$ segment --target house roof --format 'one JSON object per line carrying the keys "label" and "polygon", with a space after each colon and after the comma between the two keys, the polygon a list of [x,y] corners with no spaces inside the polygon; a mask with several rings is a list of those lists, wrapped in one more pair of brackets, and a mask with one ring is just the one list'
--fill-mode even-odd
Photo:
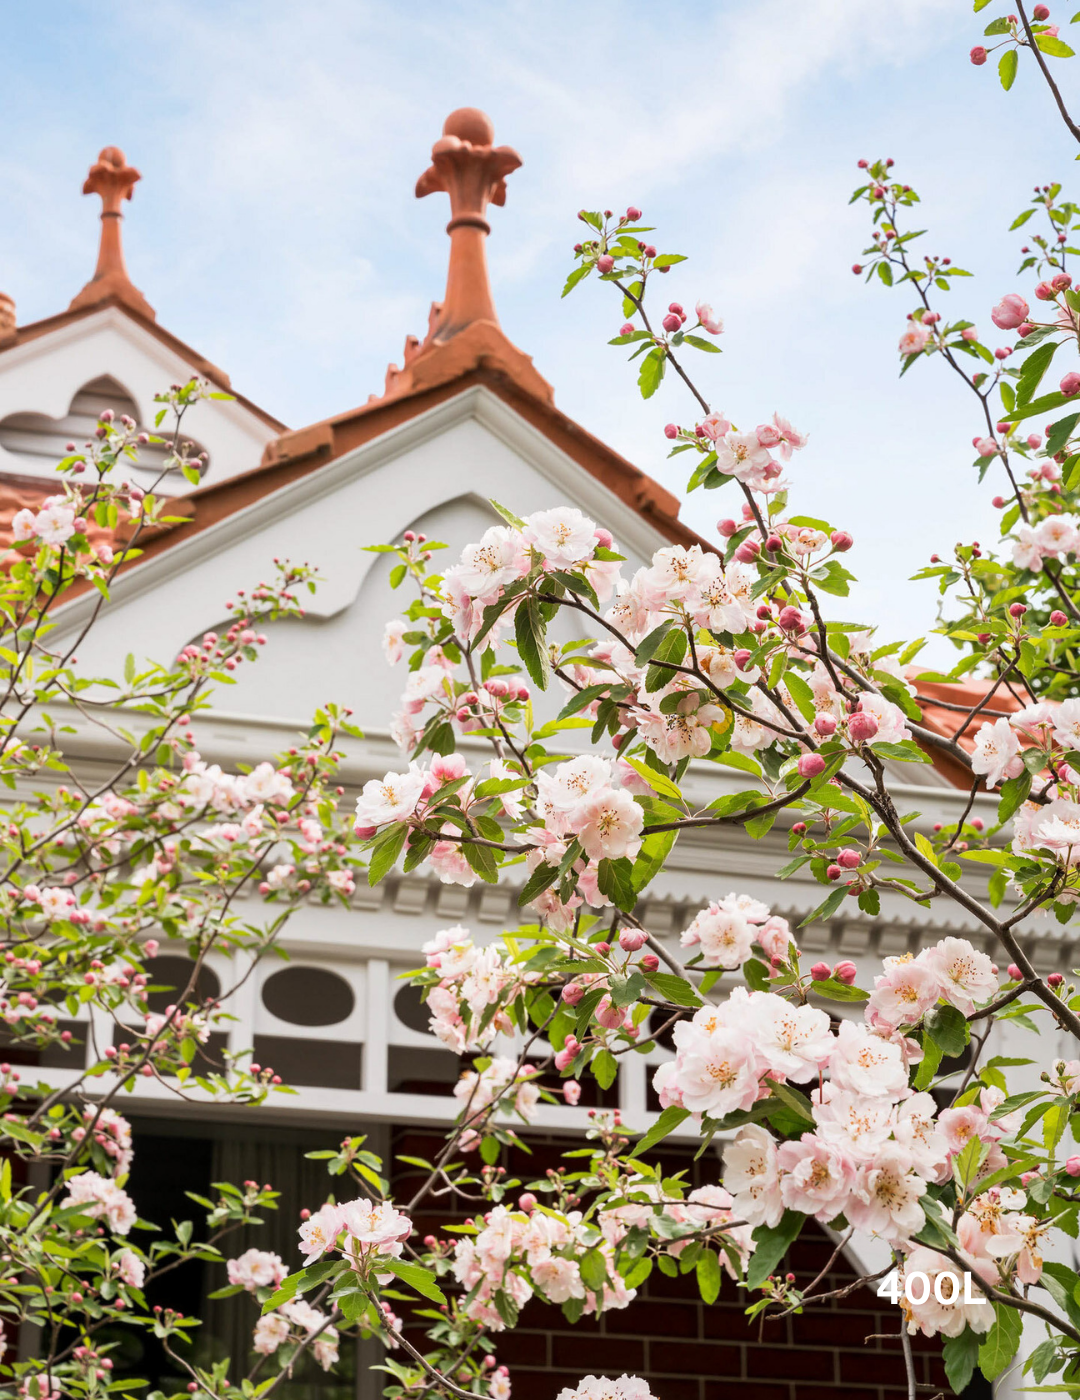
{"label": "house roof", "polygon": [[[949,683],[921,681],[917,668],[907,672],[907,679],[914,685],[923,715],[922,726],[932,732],[955,742],[967,753],[974,752],[974,735],[984,722],[1016,713],[1025,704],[993,679],[973,679]],[[933,746],[925,745],[926,749],[937,769],[958,787],[971,788],[972,772],[957,758]],[[969,723],[968,714],[981,704],[978,714]]]}
{"label": "house roof", "polygon": [[83,187],[83,194],[98,194],[102,200],[101,231],[97,263],[92,277],[73,299],[66,311],[25,325],[18,326],[13,299],[7,293],[0,293],[0,354],[36,340],[111,307],[119,309],[138,326],[172,351],[196,372],[229,392],[242,406],[273,430],[284,431],[285,425],[232,388],[228,374],[156,322],[156,311],[131,281],[124,257],[122,243],[122,203],[130,199],[141,172],[128,165],[123,151],[116,147],[105,147],[91,168]]}
{"label": "house roof", "polygon": [[268,444],[258,469],[194,493],[195,530],[216,521],[280,486],[319,470],[325,464],[476,385],[484,385],[625,503],[641,514],[670,542],[714,548],[679,520],[679,498],[556,408],[553,390],[528,357],[507,338],[498,321],[486,265],[487,205],[505,202],[505,178],[522,164],[519,155],[509,147],[495,146],[491,121],[477,109],[465,108],[450,114],[432,151],[432,163],[416,183],[417,198],[444,191],[451,201],[450,248],[446,291],[443,301],[432,305],[426,338],[407,337],[402,366],[389,365],[382,395],[372,395],[364,405],[280,436]]}

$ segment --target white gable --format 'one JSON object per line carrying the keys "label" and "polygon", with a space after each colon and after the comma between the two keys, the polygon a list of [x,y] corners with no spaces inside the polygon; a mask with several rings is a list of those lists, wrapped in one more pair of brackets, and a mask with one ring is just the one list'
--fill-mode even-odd
{"label": "white gable", "polygon": [[[114,305],[7,349],[0,357],[0,471],[55,480],[55,465],[69,436],[81,446],[101,409],[115,406],[114,399],[126,399],[139,425],[152,430],[157,410],[153,395],[190,379],[194,371],[186,359]],[[243,403],[213,400],[198,404],[185,416],[182,433],[208,452],[211,460],[205,479],[208,485],[257,467],[267,444],[278,432]],[[156,475],[150,460],[145,467],[132,469],[131,476],[145,488]],[[191,490],[179,475],[174,482],[162,482],[161,492],[169,494]]]}
{"label": "white gable", "polygon": [[[317,705],[332,699],[352,706],[363,727],[385,728],[397,704],[404,677],[384,666],[379,645],[385,621],[398,613],[411,594],[391,592],[385,556],[364,552],[364,545],[400,541],[404,529],[416,529],[451,546],[440,558],[455,563],[462,546],[499,519],[487,501],[496,497],[520,515],[562,503],[576,505],[611,529],[632,570],[666,542],[657,531],[487,389],[474,387],[125,573],[115,586],[113,603],[95,627],[92,648],[83,648],[83,664],[118,673],[133,646],[142,655],[152,642],[158,659],[169,660],[192,638],[229,624],[222,604],[238,590],[268,577],[274,556],[313,563],[324,577],[303,621],[278,623],[261,660],[215,696],[216,708],[268,718],[305,719]],[[86,598],[64,611],[74,627],[92,603]]]}

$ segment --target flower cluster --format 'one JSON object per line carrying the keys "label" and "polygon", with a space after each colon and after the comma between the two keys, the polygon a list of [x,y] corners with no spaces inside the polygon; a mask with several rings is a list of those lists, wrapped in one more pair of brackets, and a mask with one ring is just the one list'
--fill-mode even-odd
{"label": "flower cluster", "polygon": [[[535,1208],[529,1213],[497,1206],[485,1215],[482,1226],[473,1225],[475,1234],[462,1237],[454,1247],[453,1276],[469,1292],[464,1307],[466,1315],[493,1331],[503,1330],[534,1293],[555,1305],[577,1300],[579,1313],[590,1314],[626,1307],[637,1294],[627,1287],[615,1266],[611,1243],[578,1212],[562,1213],[545,1208]],[[582,1276],[578,1256],[594,1247],[605,1261],[606,1282],[600,1288],[590,1288]]]}
{"label": "flower cluster", "polygon": [[382,1282],[392,1275],[380,1266],[380,1262],[401,1257],[404,1242],[412,1232],[412,1222],[389,1203],[360,1198],[340,1205],[326,1203],[302,1223],[299,1229],[301,1250],[308,1265],[328,1254],[339,1250],[357,1272],[365,1276],[372,1274]]}

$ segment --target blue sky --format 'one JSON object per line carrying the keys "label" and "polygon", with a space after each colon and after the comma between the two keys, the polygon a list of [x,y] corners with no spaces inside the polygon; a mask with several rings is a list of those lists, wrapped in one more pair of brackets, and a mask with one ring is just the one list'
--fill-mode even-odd
{"label": "blue sky", "polygon": [[[738,423],[758,422],[778,408],[812,436],[795,464],[793,506],[853,530],[859,590],[837,610],[900,638],[934,625],[931,590],[904,582],[917,563],[958,539],[992,538],[994,516],[970,469],[973,408],[942,367],[926,363],[899,382],[896,341],[913,300],[904,292],[864,287],[848,270],[865,242],[865,210],[846,207],[858,157],[887,153],[922,195],[928,247],[972,270],[945,308],[989,328],[989,306],[1016,283],[1018,237],[1005,231],[1037,181],[1073,178],[1074,149],[1027,65],[1009,95],[965,57],[994,8],[975,19],[967,0],[788,0],[640,3],[596,11],[565,0],[390,4],[347,0],[185,0],[56,2],[2,7],[0,275],[24,322],[61,310],[93,270],[97,203],[78,192],[99,147],[118,143],[143,174],[124,226],[129,268],[165,325],[229,371],[236,387],[295,427],[345,409],[380,391],[387,361],[399,359],[406,332],[422,332],[445,275],[444,199],[415,200],[412,189],[449,109],[481,105],[524,160],[493,223],[490,256],[502,325],[555,387],[559,407],[676,490],[685,459],[666,462],[662,423],[693,415],[674,382],[643,405],[619,352],[604,344],[622,320],[615,302],[592,284],[559,301],[579,207],[641,205],[664,248],[692,256],[664,282],[665,293],[690,305],[702,294],[725,316],[724,356],[698,357],[706,394]],[[682,513],[704,533],[733,508],[722,493],[694,494]],[[1066,93],[1080,68],[1059,64]]]}

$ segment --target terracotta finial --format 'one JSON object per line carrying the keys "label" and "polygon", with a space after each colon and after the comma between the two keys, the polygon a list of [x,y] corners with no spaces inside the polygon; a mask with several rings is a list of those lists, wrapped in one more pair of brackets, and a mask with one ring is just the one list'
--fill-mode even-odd
{"label": "terracotta finial", "polygon": [[475,321],[497,322],[487,271],[485,240],[491,229],[485,215],[488,204],[505,204],[505,177],[523,163],[513,148],[493,146],[494,128],[487,115],[475,108],[461,108],[450,114],[443,126],[443,135],[432,148],[432,163],[416,183],[417,198],[442,190],[449,194],[452,216],[447,228],[451,244],[446,293],[424,343],[444,342]]}
{"label": "terracotta finial", "polygon": [[4,345],[15,338],[16,332],[16,319],[15,304],[13,298],[4,292],[0,292],[0,345]]}
{"label": "terracotta finial", "polygon": [[102,199],[102,230],[97,266],[93,277],[71,302],[69,309],[74,310],[93,306],[113,297],[151,320],[156,319],[156,314],[142,294],[130,281],[123,256],[120,224],[122,219],[121,204],[124,199],[130,200],[135,183],[141,178],[139,171],[127,165],[124,152],[111,145],[101,151],[97,162],[91,167],[83,188],[83,194],[99,194]]}

